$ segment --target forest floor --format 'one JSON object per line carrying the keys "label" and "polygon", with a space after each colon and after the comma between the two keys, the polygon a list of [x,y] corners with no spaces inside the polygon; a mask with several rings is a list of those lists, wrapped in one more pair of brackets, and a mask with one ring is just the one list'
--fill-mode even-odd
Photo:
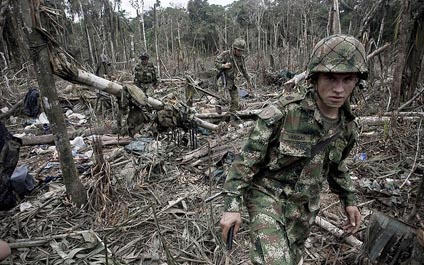
{"label": "forest floor", "polygon": [[[220,235],[219,221],[222,210],[222,196],[206,203],[205,199],[221,191],[226,171],[234,156],[240,149],[252,123],[246,120],[239,120],[237,126],[228,125],[219,133],[203,130],[175,130],[153,137],[147,126],[137,139],[137,150],[129,151],[127,145],[131,139],[111,134],[100,137],[84,136],[72,141],[74,159],[82,182],[87,190],[89,202],[85,208],[76,208],[66,194],[57,153],[51,144],[22,146],[18,166],[27,165],[30,173],[37,181],[36,189],[12,210],[0,213],[0,237],[13,245],[13,255],[1,264],[250,264],[249,258],[248,215],[243,211],[244,222],[231,250],[227,251]],[[424,155],[422,145],[423,129],[420,120],[396,119],[394,128],[387,123],[361,125],[360,140],[348,159],[352,179],[358,192],[359,204],[363,219],[361,230],[353,236],[362,243],[365,239],[366,231],[372,214],[377,211],[400,220],[405,220],[412,210],[424,169]],[[69,111],[66,116],[67,124],[74,129],[85,129],[113,123],[116,112],[116,103],[100,110],[96,105],[96,94],[86,88],[59,81],[57,85],[63,107],[73,110],[74,116]],[[306,245],[304,264],[354,264],[361,247],[346,242],[346,235],[339,236],[315,224]],[[354,111],[357,116],[371,116],[382,117],[387,99],[383,82],[372,82],[366,90],[357,91]],[[344,222],[345,218],[337,198],[325,184],[321,199],[320,217],[340,228]],[[39,135],[50,133],[41,125],[23,126],[29,119],[19,115],[12,118],[6,125],[15,135]],[[281,90],[273,87],[268,87],[255,92],[255,98],[240,99],[246,109],[257,109],[274,100]],[[215,111],[213,98],[197,95],[194,106],[199,113]],[[168,82],[160,86],[164,95],[172,92],[178,95],[184,95],[182,84]],[[424,229],[424,212],[421,207],[410,225],[416,228]],[[100,143],[103,148],[96,148]]]}

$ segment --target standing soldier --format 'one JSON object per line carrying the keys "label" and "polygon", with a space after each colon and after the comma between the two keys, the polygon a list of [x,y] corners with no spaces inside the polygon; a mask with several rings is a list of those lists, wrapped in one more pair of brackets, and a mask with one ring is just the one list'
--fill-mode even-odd
{"label": "standing soldier", "polygon": [[134,83],[143,90],[143,92],[147,94],[151,94],[152,93],[151,88],[150,90],[152,84],[154,88],[156,90],[158,81],[156,73],[156,69],[153,63],[149,62],[149,55],[145,52],[143,52],[140,56],[141,61],[140,63],[136,65],[134,72]]}
{"label": "standing soldier", "polygon": [[240,211],[242,207],[241,201],[243,197],[250,217],[251,259],[253,264],[282,265],[295,265],[302,261],[305,241],[309,234],[311,226],[319,210],[319,203],[323,180],[327,180],[331,191],[338,195],[348,220],[343,227],[347,233],[354,233],[358,231],[361,221],[354,190],[346,165],[346,159],[357,139],[357,130],[353,115],[350,110],[349,97],[361,79],[366,79],[368,74],[365,50],[362,44],[352,36],[339,34],[324,38],[315,46],[307,68],[307,77],[312,85],[305,94],[291,94],[283,96],[273,105],[268,106],[260,113],[257,122],[240,154],[240,159],[234,162],[229,171],[225,186],[224,212],[221,219],[222,235],[225,241],[230,228],[234,224],[234,234],[238,232],[241,222]]}
{"label": "standing soldier", "polygon": [[[239,102],[238,89],[235,84],[235,79],[238,73],[241,72],[247,81],[249,86],[252,87],[250,78],[248,74],[246,69],[244,57],[242,54],[246,47],[246,42],[240,38],[236,38],[232,46],[232,50],[224,51],[216,57],[215,62],[215,66],[218,70],[223,79],[224,85],[224,90],[226,87],[229,91],[231,101],[230,102],[230,112],[234,112],[239,110]],[[221,96],[224,98],[223,92]]]}
{"label": "standing soldier", "polygon": [[111,67],[111,63],[108,57],[104,51],[103,51],[100,57],[97,67],[96,71],[96,75],[103,78],[110,78],[111,74],[111,72],[109,68]]}

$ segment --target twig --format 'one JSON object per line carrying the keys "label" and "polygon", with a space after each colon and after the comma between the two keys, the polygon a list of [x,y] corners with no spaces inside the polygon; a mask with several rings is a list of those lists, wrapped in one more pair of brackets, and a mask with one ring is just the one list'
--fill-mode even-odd
{"label": "twig", "polygon": [[424,89],[423,89],[420,91],[413,97],[408,101],[398,108],[398,111],[400,111],[410,104],[411,103],[420,95],[424,92]]}
{"label": "twig", "polygon": [[417,145],[416,152],[413,165],[407,177],[404,181],[400,187],[400,189],[404,186],[409,179],[412,174],[415,170],[417,165],[417,159],[420,152],[420,132],[423,118],[422,120],[421,118],[419,125],[419,127],[417,131]]}
{"label": "twig", "polygon": [[379,48],[375,50],[367,56],[367,60],[369,60],[377,55],[381,53],[391,45],[390,43],[386,43],[386,44]]}
{"label": "twig", "polygon": [[334,202],[321,210],[321,212],[323,212],[332,207],[338,204],[339,202],[340,201],[336,201]]}
{"label": "twig", "polygon": [[174,259],[168,247],[166,242],[163,237],[161,231],[157,217],[155,209],[153,206],[151,206],[155,223],[157,228],[158,234],[161,242],[166,254],[168,264],[173,265],[175,265],[176,264]]}

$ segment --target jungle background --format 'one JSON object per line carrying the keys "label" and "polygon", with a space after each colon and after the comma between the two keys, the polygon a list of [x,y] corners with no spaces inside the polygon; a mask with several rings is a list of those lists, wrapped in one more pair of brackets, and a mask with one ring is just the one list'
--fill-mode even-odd
{"label": "jungle background", "polygon": [[[49,43],[67,52],[79,68],[95,74],[104,54],[108,59],[109,72],[101,77],[120,84],[132,83],[133,69],[141,52],[146,51],[157,68],[161,80],[158,98],[163,100],[170,94],[183,95],[189,75],[201,83],[211,79],[214,57],[220,52],[230,48],[235,38],[242,37],[247,41],[246,66],[255,84],[254,97],[242,100],[249,110],[259,109],[288,90],[282,83],[290,79],[287,74],[301,74],[304,70],[313,47],[322,38],[335,32],[351,34],[363,42],[369,58],[370,77],[363,89],[357,89],[352,103],[361,126],[360,140],[350,158],[352,178],[358,191],[364,223],[355,240],[345,240],[346,236],[316,225],[306,246],[305,264],[356,264],[370,223],[370,217],[375,210],[407,223],[409,228],[422,231],[424,214],[422,209],[424,156],[421,146],[423,109],[424,0],[327,1],[289,0],[262,1],[238,0],[227,6],[212,5],[206,0],[189,0],[186,7],[162,7],[159,0],[152,8],[145,9],[143,1],[131,0],[136,16],[132,17],[123,9],[121,1],[97,0],[50,1],[0,0],[0,68],[3,76],[0,82],[0,118],[12,133],[31,138],[52,133],[42,126],[26,127],[27,119],[22,110],[23,100],[30,87],[40,87],[41,96],[52,96],[43,87],[52,85],[59,95],[57,101],[67,128],[93,130],[116,119],[116,98],[107,98],[108,104],[99,103],[99,96],[94,89],[79,83],[73,84],[57,76],[40,82],[49,64],[48,60],[41,64],[35,51],[39,48],[28,38],[36,25],[48,34]],[[220,197],[206,204],[205,199],[220,190],[230,158],[240,150],[249,128],[247,122],[237,130],[227,129],[220,133],[190,129],[169,131],[146,141],[148,148],[138,155],[126,152],[123,146],[132,140],[110,133],[101,140],[86,133],[81,137],[87,144],[78,145],[73,141],[67,166],[63,166],[59,153],[70,151],[63,148],[61,139],[76,137],[57,132],[53,126],[54,142],[40,144],[35,141],[22,146],[20,164],[26,164],[37,181],[37,188],[14,209],[0,214],[0,238],[14,244],[12,257],[0,264],[248,264],[248,230],[246,224],[237,238],[232,251],[227,251],[220,239],[219,222],[222,204]],[[339,228],[343,222],[343,214],[337,200],[325,186],[320,216]],[[199,93],[195,97],[197,112],[209,113],[214,101]],[[389,264],[393,259],[405,260],[412,255],[407,248],[401,258],[388,254],[380,264]],[[65,177],[74,171],[78,176],[77,181]],[[385,244],[399,247],[401,239]],[[219,119],[205,116],[211,122],[217,123]],[[240,79],[239,85],[243,90],[246,86]],[[215,89],[214,85],[205,87],[211,91]]]}

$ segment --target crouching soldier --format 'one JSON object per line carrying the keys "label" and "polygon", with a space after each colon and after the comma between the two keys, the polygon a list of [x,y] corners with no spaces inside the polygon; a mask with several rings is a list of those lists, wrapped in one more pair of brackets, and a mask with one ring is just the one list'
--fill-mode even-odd
{"label": "crouching soldier", "polygon": [[121,90],[121,94],[118,103],[119,103],[118,122],[118,127],[121,135],[128,135],[132,137],[142,129],[146,123],[150,122],[150,118],[148,114],[147,104],[142,104],[146,101],[146,96],[140,88],[136,86],[132,85],[127,85]]}

